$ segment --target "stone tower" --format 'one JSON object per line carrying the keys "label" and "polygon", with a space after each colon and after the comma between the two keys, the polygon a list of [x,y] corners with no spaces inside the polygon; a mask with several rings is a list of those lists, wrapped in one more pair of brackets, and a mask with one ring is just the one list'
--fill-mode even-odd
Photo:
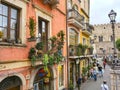
{"label": "stone tower", "polygon": [[[94,54],[96,54],[100,56],[111,56],[113,53],[114,48],[113,47],[113,32],[111,26],[111,24],[97,24],[99,25],[94,25],[94,28],[93,35],[97,37],[94,39],[94,45],[95,51],[94,49]],[[115,26],[115,41],[120,38],[120,23],[116,23]],[[119,53],[118,50],[117,53]]]}

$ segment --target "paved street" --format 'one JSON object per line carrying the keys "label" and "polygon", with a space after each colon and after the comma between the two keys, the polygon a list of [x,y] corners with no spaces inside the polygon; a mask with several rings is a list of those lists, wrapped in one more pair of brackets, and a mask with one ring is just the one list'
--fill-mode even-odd
{"label": "paved street", "polygon": [[107,80],[107,84],[108,84],[110,88],[110,68],[107,64],[105,71],[104,72],[104,76],[100,78],[99,76],[97,81],[91,80],[89,80],[82,84],[81,89],[82,90],[102,90],[100,89],[101,83],[104,81],[102,80]]}

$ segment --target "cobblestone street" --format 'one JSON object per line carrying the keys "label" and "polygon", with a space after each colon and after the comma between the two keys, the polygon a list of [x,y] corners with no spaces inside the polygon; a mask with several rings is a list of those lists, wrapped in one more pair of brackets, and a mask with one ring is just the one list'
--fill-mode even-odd
{"label": "cobblestone street", "polygon": [[[110,89],[110,68],[107,64],[106,67],[106,68],[104,72],[104,76],[100,78],[99,76],[97,80],[98,81],[94,81],[93,79],[87,81],[81,85],[81,90],[101,90],[101,85],[103,81],[103,80],[107,80],[107,83]],[[101,62],[101,61],[100,60],[100,62]]]}

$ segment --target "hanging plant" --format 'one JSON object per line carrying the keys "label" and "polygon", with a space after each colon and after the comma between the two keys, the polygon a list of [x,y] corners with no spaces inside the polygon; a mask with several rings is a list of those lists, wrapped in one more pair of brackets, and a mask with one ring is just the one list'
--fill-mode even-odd
{"label": "hanging plant", "polygon": [[31,60],[33,67],[34,65],[35,60],[36,62],[36,52],[35,48],[31,47],[30,49],[28,58]]}
{"label": "hanging plant", "polygon": [[49,63],[48,59],[49,60],[48,54],[44,54],[43,58],[44,70],[47,71],[48,71],[47,64]]}

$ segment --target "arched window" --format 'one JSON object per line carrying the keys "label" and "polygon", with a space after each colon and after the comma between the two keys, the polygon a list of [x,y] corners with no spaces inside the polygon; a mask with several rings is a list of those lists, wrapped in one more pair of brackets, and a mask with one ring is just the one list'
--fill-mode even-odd
{"label": "arched window", "polygon": [[74,45],[78,44],[78,34],[74,29],[70,28],[69,33],[69,41],[70,45]]}

